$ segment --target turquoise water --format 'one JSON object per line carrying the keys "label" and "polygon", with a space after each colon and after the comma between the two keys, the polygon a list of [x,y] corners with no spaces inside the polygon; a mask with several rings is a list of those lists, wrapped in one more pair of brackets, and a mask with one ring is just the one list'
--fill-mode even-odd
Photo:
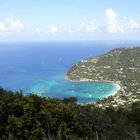
{"label": "turquoise water", "polygon": [[92,102],[110,95],[112,95],[113,92],[117,90],[117,86],[116,85],[112,83],[96,82],[70,82],[64,79],[63,75],[58,76],[52,77],[52,80],[41,80],[37,82],[28,90],[25,92],[35,93],[40,96],[52,97],[53,94],[53,97],[63,98],[66,97],[77,97],[79,103],[83,103]]}
{"label": "turquoise water", "polygon": [[74,64],[78,62],[82,59],[103,54],[112,49],[117,47],[128,46],[136,44],[136,45],[140,44],[139,42],[135,43],[131,43],[121,42],[111,42],[97,41],[95,42],[52,42],[48,43],[44,42],[32,43],[34,42],[4,43],[0,43],[0,86],[6,89],[14,91],[21,90],[23,91],[25,95],[29,94],[34,92],[36,94],[47,97],[55,97],[60,98],[69,97],[74,96],[72,97],[77,97],[79,102],[92,102],[112,94],[113,92],[117,90],[117,86],[113,84],[109,83],[85,82],[80,82],[75,83],[64,80],[64,75],[70,68]]}

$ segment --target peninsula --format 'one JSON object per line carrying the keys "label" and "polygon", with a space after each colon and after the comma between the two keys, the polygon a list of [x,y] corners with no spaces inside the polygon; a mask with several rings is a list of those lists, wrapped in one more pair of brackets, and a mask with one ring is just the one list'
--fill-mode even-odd
{"label": "peninsula", "polygon": [[71,81],[93,81],[112,82],[118,84],[122,87],[121,88],[115,95],[111,96],[108,97],[96,102],[97,105],[100,106],[106,107],[112,104],[115,108],[119,105],[124,105],[132,103],[140,100],[140,47],[132,47],[130,48],[120,48],[114,49],[107,53],[103,55],[97,57],[93,57],[83,60],[82,60],[77,64],[76,64],[65,74],[65,78]]}

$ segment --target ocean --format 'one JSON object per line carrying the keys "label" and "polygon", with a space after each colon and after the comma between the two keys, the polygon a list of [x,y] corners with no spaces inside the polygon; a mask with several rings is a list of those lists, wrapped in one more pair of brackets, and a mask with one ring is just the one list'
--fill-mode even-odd
{"label": "ocean", "polygon": [[116,85],[111,83],[93,82],[70,82],[64,79],[64,75],[71,67],[73,65],[78,62],[82,59],[90,57],[95,56],[101,55],[109,51],[114,48],[121,47],[139,46],[140,42],[136,41],[77,41],[69,42],[67,41],[63,42],[57,41],[59,42],[18,42],[0,43],[0,86],[8,90],[17,91],[22,90],[25,96],[31,93],[41,95],[39,96],[50,97],[62,98],[69,97],[77,97],[79,103],[83,102],[85,103],[89,102],[93,102],[97,100],[105,97],[112,94],[117,89]]}

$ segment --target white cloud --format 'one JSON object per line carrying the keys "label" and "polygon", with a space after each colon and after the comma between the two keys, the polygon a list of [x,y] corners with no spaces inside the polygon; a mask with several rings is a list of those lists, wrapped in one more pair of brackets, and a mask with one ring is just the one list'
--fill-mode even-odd
{"label": "white cloud", "polygon": [[96,19],[93,19],[93,20],[86,22],[82,22],[80,26],[82,30],[82,31],[87,32],[93,32],[97,29],[96,24]]}
{"label": "white cloud", "polygon": [[56,34],[59,30],[59,28],[57,26],[53,25],[52,25],[50,29],[50,33],[52,34]]}
{"label": "white cloud", "polygon": [[16,19],[16,17],[12,15],[10,16],[6,19],[6,23],[8,31],[13,32],[19,32],[24,31],[24,24],[18,19]]}
{"label": "white cloud", "polygon": [[1,22],[0,23],[0,32],[5,32],[6,30],[6,29],[5,25]]}
{"label": "white cloud", "polygon": [[105,10],[106,17],[107,27],[108,32],[113,33],[124,33],[124,26],[120,24],[117,18],[117,14],[111,9],[106,9],[108,10]]}
{"label": "white cloud", "polygon": [[128,26],[128,28],[133,29],[138,29],[139,28],[139,24],[135,21],[133,19],[129,19]]}
{"label": "white cloud", "polygon": [[23,23],[18,19],[14,16],[12,15],[7,18],[2,22],[0,22],[0,32],[19,32],[24,31],[25,28]]}

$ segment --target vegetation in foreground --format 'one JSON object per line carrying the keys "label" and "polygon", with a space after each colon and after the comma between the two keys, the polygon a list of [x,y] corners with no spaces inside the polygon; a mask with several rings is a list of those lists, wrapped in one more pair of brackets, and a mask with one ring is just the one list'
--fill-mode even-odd
{"label": "vegetation in foreground", "polygon": [[12,93],[14,92],[3,90],[5,89],[0,88],[0,140],[140,140],[140,102],[136,102],[130,105],[126,106],[120,106],[117,108],[110,106],[105,109],[98,108],[92,104],[88,105],[79,105],[75,104],[77,98],[63,99],[65,100],[47,98],[49,99],[40,97],[36,95],[23,96],[22,92],[18,92]]}

